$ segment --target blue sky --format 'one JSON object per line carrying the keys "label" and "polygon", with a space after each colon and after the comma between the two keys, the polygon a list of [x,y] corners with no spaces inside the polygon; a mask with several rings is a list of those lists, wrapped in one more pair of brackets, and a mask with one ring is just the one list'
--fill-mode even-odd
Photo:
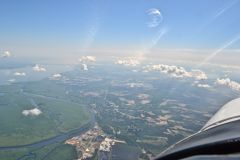
{"label": "blue sky", "polygon": [[[240,45],[238,38],[240,35],[240,0],[203,0],[199,1],[187,0],[99,0],[43,0],[39,1],[25,0],[1,0],[0,11],[0,36],[0,50],[10,50],[20,55],[29,54],[27,55],[42,54],[55,54],[58,52],[69,54],[67,52],[75,53],[84,48],[91,49],[113,49],[145,48],[150,49],[154,48],[161,49],[196,49],[200,50],[209,49],[216,49],[220,48],[230,41],[235,40],[224,48],[231,49],[239,49]],[[155,27],[149,27],[147,24],[155,18],[148,14],[148,10],[153,8],[159,10],[162,17],[161,23]],[[162,30],[165,30],[164,35],[158,37]]]}

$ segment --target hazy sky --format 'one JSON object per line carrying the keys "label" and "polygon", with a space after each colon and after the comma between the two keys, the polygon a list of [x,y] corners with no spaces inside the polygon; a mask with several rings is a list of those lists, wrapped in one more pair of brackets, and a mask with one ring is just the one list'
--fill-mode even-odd
{"label": "hazy sky", "polygon": [[126,51],[130,52],[135,51],[144,54],[153,50],[169,49],[172,50],[181,49],[204,50],[213,50],[207,58],[212,58],[221,51],[228,49],[240,49],[240,0],[201,0],[197,1],[189,0],[91,0],[41,0],[37,1],[29,0],[1,0],[0,9],[0,51],[8,50],[18,56],[62,56],[83,54],[87,51],[97,52],[101,50],[102,52],[107,51],[116,56],[122,52]]}

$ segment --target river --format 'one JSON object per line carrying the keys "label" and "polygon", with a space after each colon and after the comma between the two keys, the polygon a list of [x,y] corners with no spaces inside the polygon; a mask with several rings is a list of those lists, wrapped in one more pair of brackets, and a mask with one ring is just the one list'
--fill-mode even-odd
{"label": "river", "polygon": [[[13,150],[23,148],[29,147],[28,148],[32,147],[37,148],[41,147],[55,143],[62,142],[73,137],[85,132],[91,128],[94,127],[95,123],[95,117],[94,112],[93,112],[87,108],[91,113],[91,118],[90,122],[77,129],[72,130],[68,132],[58,135],[54,137],[53,137],[29,144],[22,145],[10,146],[0,146],[0,150]],[[42,95],[34,94],[30,93],[22,92],[23,94],[27,95],[27,94],[51,99],[63,101],[67,101],[66,100],[60,99],[54,97],[50,97]],[[75,102],[70,102],[73,103]]]}

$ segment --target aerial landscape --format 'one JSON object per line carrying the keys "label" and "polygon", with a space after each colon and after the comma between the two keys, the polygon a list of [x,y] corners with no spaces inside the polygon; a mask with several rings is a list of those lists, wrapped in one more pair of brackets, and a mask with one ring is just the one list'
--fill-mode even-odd
{"label": "aerial landscape", "polygon": [[[129,7],[119,1],[115,3],[111,1],[105,4],[101,1],[85,2],[66,2],[58,4],[44,1],[35,3],[31,2],[27,4],[4,2],[1,8],[5,14],[0,19],[4,23],[0,28],[0,101],[0,160],[98,160],[147,160],[151,159],[175,143],[199,131],[205,124],[224,104],[240,96],[240,67],[239,63],[240,45],[240,38],[238,30],[240,23],[236,22],[240,17],[232,18],[224,21],[224,16],[237,12],[239,5],[238,1],[221,1],[225,3],[211,2],[209,7],[201,3],[196,4],[183,2],[193,7],[200,6],[198,11],[182,4],[176,5],[176,12],[180,10],[182,15],[174,14],[168,2],[129,2]],[[185,26],[187,22],[194,27],[196,17],[200,20],[196,30]],[[204,21],[205,15],[204,11],[213,16]],[[118,14],[123,7],[126,11],[122,16]],[[16,12],[9,13],[6,9],[13,8]],[[230,31],[227,27],[232,24],[236,25]],[[217,37],[225,30],[229,31],[224,33],[223,37]],[[192,40],[193,34],[200,40]],[[189,10],[183,11],[184,6]],[[183,19],[181,24],[179,18]]]}
{"label": "aerial landscape", "polygon": [[[8,82],[0,86],[1,123],[0,142],[1,140],[0,153],[0,160],[9,155],[9,159],[90,159],[110,159],[149,159],[179,140],[192,134],[199,130],[216,111],[226,102],[239,96],[239,88],[233,88],[234,85],[230,86],[221,83],[222,79],[216,79],[215,74],[197,70],[187,71],[181,67],[171,66],[159,64],[155,65],[144,65],[130,66],[116,63],[105,63],[95,62],[88,65],[89,69],[85,70],[81,66],[81,61],[77,66],[72,66],[73,70],[60,73],[56,73],[37,81]],[[220,76],[225,76],[225,71],[218,71]],[[239,74],[239,69],[232,73],[233,76]],[[18,68],[22,72],[28,69]],[[47,71],[40,72],[39,74],[46,74]],[[131,63],[131,61],[126,60],[126,63]],[[208,67],[215,69],[212,65]],[[168,86],[172,86],[170,91]],[[34,73],[34,64],[32,67]]]}

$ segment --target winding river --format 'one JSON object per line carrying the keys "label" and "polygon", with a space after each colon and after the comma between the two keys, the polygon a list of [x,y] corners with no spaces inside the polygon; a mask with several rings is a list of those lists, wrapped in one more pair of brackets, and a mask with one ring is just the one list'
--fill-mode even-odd
{"label": "winding river", "polygon": [[[57,136],[46,139],[36,142],[29,144],[22,145],[10,146],[0,146],[0,150],[13,150],[23,148],[38,148],[55,143],[62,142],[73,137],[85,132],[91,128],[94,127],[95,123],[95,116],[93,112],[91,111],[90,110],[91,116],[90,122],[84,125],[77,129],[72,130],[68,132],[58,135]],[[47,98],[57,100],[64,101],[66,100],[56,98],[54,97],[50,97],[42,95],[34,94],[30,93],[22,92],[23,93],[26,95],[32,95]],[[70,102],[73,103],[75,102]]]}

